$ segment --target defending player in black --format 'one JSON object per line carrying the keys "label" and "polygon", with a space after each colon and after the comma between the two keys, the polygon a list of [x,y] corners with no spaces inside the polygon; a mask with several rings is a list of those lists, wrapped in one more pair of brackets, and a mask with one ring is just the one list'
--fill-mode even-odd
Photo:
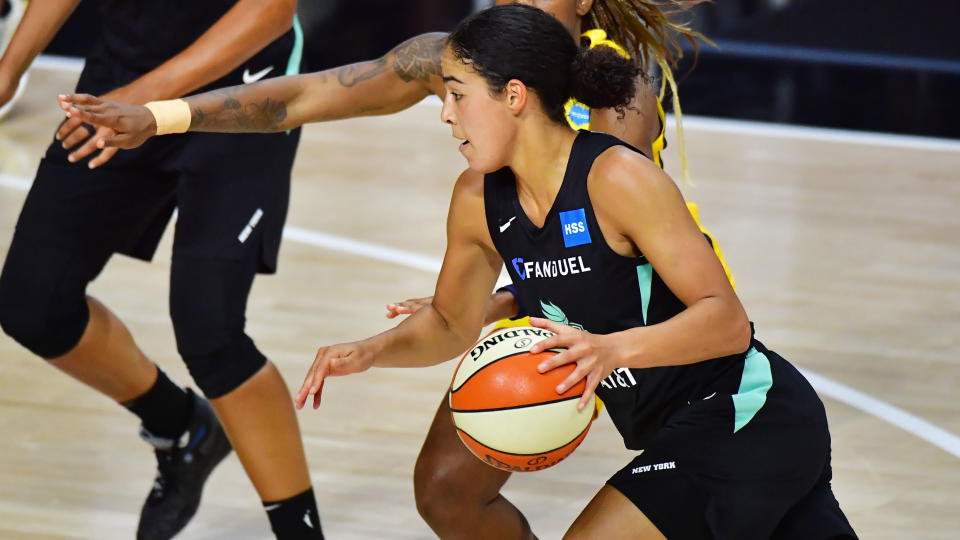
{"label": "defending player in black", "polygon": [[[54,366],[127,407],[142,420],[141,436],[155,449],[158,465],[155,482],[142,508],[137,538],[166,540],[182,529],[196,512],[207,475],[234,447],[263,502],[273,529],[279,538],[321,538],[318,516],[294,411],[283,378],[244,332],[246,300],[256,272],[274,272],[288,201],[290,172],[300,132],[228,137],[212,134],[193,134],[157,139],[137,150],[121,153],[111,148],[98,152],[95,139],[115,133],[101,126],[94,136],[78,117],[64,121],[44,156],[20,216],[0,281],[0,323],[7,334]],[[173,98],[201,89],[254,81],[298,72],[303,40],[294,19],[296,0],[100,1],[100,28],[76,89],[130,105]],[[170,307],[178,350],[207,400],[175,384],[139,349],[126,327],[106,306],[86,295],[87,284],[95,279],[115,252],[149,261],[176,206],[179,210],[171,264]],[[32,1],[0,64],[0,100],[4,97],[78,3],[74,0]]]}

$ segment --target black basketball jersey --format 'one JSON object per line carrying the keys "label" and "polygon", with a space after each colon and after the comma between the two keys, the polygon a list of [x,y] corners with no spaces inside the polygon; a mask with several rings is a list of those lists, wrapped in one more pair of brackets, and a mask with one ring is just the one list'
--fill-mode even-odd
{"label": "black basketball jersey", "polygon": [[[517,195],[515,178],[509,167],[486,175],[484,181],[485,212],[489,231],[519,294],[520,303],[530,315],[539,316],[593,333],[605,334],[666,321],[686,308],[668,288],[643,256],[625,257],[612,250],[605,241],[597,222],[587,189],[587,177],[594,161],[604,150],[616,145],[631,146],[610,135],[580,130],[573,144],[562,184],[542,228],[537,228],[523,211]],[[596,394],[603,400],[628,449],[641,449],[671,411],[690,400],[705,397],[699,394],[721,382],[736,394],[745,353],[688,365],[640,369],[619,368],[599,384]]]}
{"label": "black basketball jersey", "polygon": [[[183,51],[193,43],[236,4],[236,0],[101,0],[99,4],[100,31],[89,55],[77,90],[90,93],[100,94],[125,85]],[[250,74],[256,79],[299,73],[300,58],[302,54],[302,33],[295,18],[293,28],[266,46],[241,66],[220,79],[192,93],[197,93],[212,89],[242,84],[251,80]],[[269,72],[255,76],[269,67]]]}

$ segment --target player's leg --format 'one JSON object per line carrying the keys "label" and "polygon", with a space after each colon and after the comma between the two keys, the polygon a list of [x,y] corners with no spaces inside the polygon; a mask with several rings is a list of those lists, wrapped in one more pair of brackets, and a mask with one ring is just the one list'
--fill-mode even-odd
{"label": "player's leg", "polygon": [[526,519],[520,511],[501,494],[500,490],[510,476],[509,472],[496,469],[478,460],[460,440],[452,419],[446,394],[438,409],[416,463],[414,475],[416,503],[419,513],[438,536],[445,539],[462,538],[485,538],[524,539],[535,538]]}
{"label": "player's leg", "polygon": [[[259,236],[254,235],[240,259],[215,256],[199,257],[186,250],[181,252],[175,244],[171,278],[171,312],[179,350],[194,379],[213,405],[247,473],[263,502],[277,538],[322,538],[317,510],[290,392],[275,366],[267,361],[244,330],[246,301],[256,272],[261,262]],[[178,237],[184,234],[178,222]]]}
{"label": "player's leg", "polygon": [[[131,175],[102,170],[91,171],[81,164],[68,164],[64,150],[55,142],[42,161],[20,215],[0,280],[0,322],[7,333],[25,347],[67,373],[119,402],[125,402],[146,392],[157,378],[157,369],[136,346],[127,328],[102,304],[86,297],[86,287],[102,270],[110,256],[123,245],[132,243],[130,236],[139,223],[150,219],[146,208],[136,200],[126,201],[132,182]],[[141,193],[163,192],[163,184],[146,179],[139,187]]]}
{"label": "player's leg", "polygon": [[105,306],[94,298],[86,296],[85,300],[89,313],[86,327],[77,345],[65,354],[49,360],[50,364],[120,403],[128,402],[146,393],[158,378],[158,369],[140,350],[126,326]]}
{"label": "player's leg", "polygon": [[290,392],[276,367],[267,361],[255,374],[237,388],[222,396],[211,400],[232,440],[239,457],[258,492],[265,502],[284,500],[310,489],[309,476],[294,409],[285,405],[292,403]]}
{"label": "player's leg", "polygon": [[286,214],[292,165],[300,133],[299,129],[287,133],[227,135],[194,133],[176,161],[182,166],[178,191],[179,213],[175,237],[171,281],[171,311],[178,348],[195,381],[214,406],[247,473],[262,500],[275,534],[280,538],[322,538],[318,516],[290,391],[277,371],[245,333],[246,302],[256,273],[274,270]]}
{"label": "player's leg", "polygon": [[666,538],[633,502],[613,487],[605,485],[598,492],[577,518],[563,537],[568,540],[589,540],[599,538],[614,540],[623,539],[665,540]]}
{"label": "player's leg", "polygon": [[[85,296],[86,285],[100,273],[112,253],[144,246],[144,256],[149,256],[172,208],[172,182],[147,168],[134,175],[125,167],[88,170],[83,163],[69,165],[62,147],[55,142],[41,164],[22,211],[0,280],[0,323],[10,336],[39,356],[50,360],[56,367],[126,406],[142,420],[142,432],[170,440],[178,439],[206,405],[172,382],[140,351],[124,324],[99,302]],[[204,433],[216,432],[216,419],[210,413],[201,424]],[[202,462],[205,454],[194,452],[195,462]],[[204,438],[191,438],[192,443],[202,443]]]}
{"label": "player's leg", "polygon": [[[155,201],[162,201],[173,186],[162,178],[145,173],[132,181],[130,173],[102,169],[90,172],[83,163],[68,164],[64,150],[55,142],[42,161],[19,218],[0,280],[0,323],[8,334],[28,349],[68,374],[121,403],[128,402],[146,394],[158,382],[158,370],[139,349],[124,324],[102,304],[86,296],[86,287],[101,271],[113,253],[138,242],[138,235],[162,208]],[[145,422],[154,423],[153,414]],[[175,403],[168,410],[179,410]]]}

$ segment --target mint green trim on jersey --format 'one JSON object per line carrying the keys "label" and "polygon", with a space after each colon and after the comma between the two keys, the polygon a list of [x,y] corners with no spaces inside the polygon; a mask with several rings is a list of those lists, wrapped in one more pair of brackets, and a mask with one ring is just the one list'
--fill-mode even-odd
{"label": "mint green trim on jersey", "polygon": [[293,20],[293,27],[295,39],[284,75],[296,75],[300,73],[304,41],[302,28],[298,17],[295,13]]}
{"label": "mint green trim on jersey", "polygon": [[562,310],[551,302],[543,302],[541,299],[540,303],[542,312],[546,318],[554,322],[564,325],[569,325],[569,320]]}
{"label": "mint green trim on jersey", "polygon": [[751,347],[746,356],[740,386],[737,394],[732,396],[735,409],[734,428],[734,434],[748,424],[765,403],[767,393],[772,385],[772,377],[770,363],[766,355]]}
{"label": "mint green trim on jersey", "polygon": [[638,282],[641,294],[641,302],[643,322],[646,326],[648,318],[648,310],[650,299],[652,284],[652,266],[648,263],[646,264],[637,266]]}

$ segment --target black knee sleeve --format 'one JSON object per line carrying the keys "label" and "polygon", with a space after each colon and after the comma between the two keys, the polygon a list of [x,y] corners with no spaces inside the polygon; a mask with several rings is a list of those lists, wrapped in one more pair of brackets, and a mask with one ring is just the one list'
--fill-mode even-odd
{"label": "black knee sleeve", "polygon": [[0,277],[0,325],[5,333],[36,355],[49,359],[61,356],[75,347],[83,335],[89,320],[89,312],[85,296],[87,277],[79,274],[73,266],[64,263],[54,251],[43,246],[28,246],[16,235]]}
{"label": "black knee sleeve", "polygon": [[171,314],[179,351],[198,386],[209,399],[219,397],[231,391],[247,380],[265,364],[266,360],[244,332],[246,302],[258,264],[257,251],[251,250],[239,259],[179,256],[175,250],[171,281]]}
{"label": "black knee sleeve", "polygon": [[45,305],[31,301],[29,293],[22,289],[4,292],[0,286],[0,326],[7,335],[38,356],[48,359],[56,358],[65,354],[75,347],[85,331],[89,318],[89,313],[85,300],[82,296],[71,301],[60,300]]}
{"label": "black knee sleeve", "polygon": [[250,378],[266,364],[266,358],[256,347],[251,339],[244,334],[224,347],[207,354],[183,354],[183,358],[196,384],[203,392],[207,398],[216,398],[225,395],[238,387]]}

